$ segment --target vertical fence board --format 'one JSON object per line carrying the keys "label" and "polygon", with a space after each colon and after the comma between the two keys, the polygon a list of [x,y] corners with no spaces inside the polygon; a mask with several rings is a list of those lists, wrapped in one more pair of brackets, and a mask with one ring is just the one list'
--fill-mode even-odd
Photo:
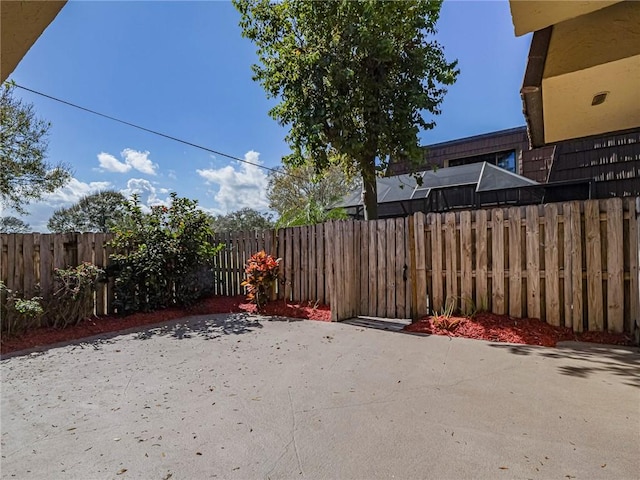
{"label": "vertical fence board", "polygon": [[563,276],[564,306],[564,321],[562,325],[571,329],[572,325],[572,264],[571,252],[573,240],[571,232],[571,211],[569,202],[562,205],[563,225],[563,236],[562,240],[563,246],[563,264],[562,268]]}
{"label": "vertical fence board", "polygon": [[488,293],[488,283],[487,279],[488,263],[487,225],[487,214],[486,210],[478,210],[476,213],[476,297],[476,304],[480,310],[491,309],[491,299]]}
{"label": "vertical fence board", "polygon": [[41,234],[40,237],[40,285],[43,296],[47,296],[51,293],[53,278],[52,279],[53,266],[52,248],[53,235],[49,234]]}
{"label": "vertical fence board", "polygon": [[395,300],[396,296],[395,268],[397,255],[395,241],[395,219],[387,219],[386,222],[387,243],[386,264],[386,312],[385,317],[390,318],[396,318],[396,304]]}
{"label": "vertical fence board", "polygon": [[455,310],[458,307],[457,268],[456,227],[456,222],[455,213],[449,212],[445,214],[445,238],[446,242],[445,253],[446,277],[446,289],[445,308],[449,308],[452,304]]}
{"label": "vertical fence board", "polygon": [[502,209],[494,209],[492,212],[492,305],[492,311],[497,314],[502,314],[506,313],[505,302],[504,254],[504,213]]}
{"label": "vertical fence board", "polygon": [[427,283],[426,260],[426,254],[424,229],[425,215],[420,212],[414,214],[414,219],[415,225],[414,232],[414,236],[416,260],[416,277],[414,281],[417,292],[416,314],[418,318],[427,315]]}
{"label": "vertical fence board", "polygon": [[317,301],[322,304],[326,304],[325,293],[324,255],[324,235],[323,224],[318,224],[315,226],[316,246],[316,251],[314,251],[316,268],[316,283]]}
{"label": "vertical fence board", "polygon": [[369,315],[369,284],[371,275],[371,271],[369,269],[369,249],[370,235],[369,230],[370,222],[360,222],[361,233],[360,240],[360,298],[359,315]]}
{"label": "vertical fence board", "polygon": [[541,314],[540,294],[539,251],[540,240],[539,229],[539,216],[537,206],[526,206],[526,253],[527,275],[527,315],[531,318],[540,318]]}
{"label": "vertical fence board", "polygon": [[572,289],[571,293],[572,299],[572,327],[575,332],[583,332],[583,326],[584,307],[583,298],[583,275],[582,236],[582,228],[580,208],[580,202],[575,201],[570,203],[571,220],[571,235],[572,239],[571,252],[571,263],[572,269],[571,273],[572,283]]}
{"label": "vertical fence board", "polygon": [[460,255],[461,279],[461,300],[463,312],[468,313],[472,310],[473,296],[473,277],[472,250],[473,246],[472,242],[471,211],[462,211],[460,214],[460,244],[461,248]]}
{"label": "vertical fence board", "polygon": [[377,223],[374,221],[367,221],[368,228],[368,269],[369,273],[368,284],[368,299],[369,297],[368,309],[361,312],[361,314],[365,314],[369,316],[376,316],[377,314],[378,303],[377,286],[377,274],[375,273],[378,269],[377,230]]}
{"label": "vertical fence board", "polygon": [[24,294],[24,256],[23,243],[24,235],[14,235],[15,239],[14,244],[14,257],[15,255],[14,264],[15,269],[14,274],[14,288],[22,294]]}
{"label": "vertical fence board", "polygon": [[405,302],[405,290],[404,273],[406,266],[405,260],[406,256],[405,245],[404,218],[397,218],[395,221],[395,237],[396,259],[395,281],[396,291],[396,314],[397,318],[407,318]]}
{"label": "vertical fence board", "polygon": [[308,295],[308,279],[309,275],[308,268],[308,226],[303,226],[298,230],[301,236],[300,249],[300,270],[299,274],[300,292],[300,301],[303,302],[309,300]]}
{"label": "vertical fence board", "polygon": [[333,255],[331,234],[333,236],[333,222],[324,223],[324,260],[325,270],[327,273],[325,277],[325,297],[327,305],[332,305],[332,297],[333,291],[330,284],[333,280]]}
{"label": "vertical fence board", "polygon": [[612,198],[604,201],[607,216],[607,331],[619,333],[624,332],[624,259],[623,236],[623,207],[621,198]]}
{"label": "vertical fence board", "polygon": [[439,312],[443,309],[444,295],[442,260],[442,230],[441,215],[437,213],[433,213],[428,215],[431,232],[431,244],[432,266],[432,311]]}
{"label": "vertical fence board", "polygon": [[293,249],[293,228],[285,228],[285,269],[284,267],[285,274],[285,281],[284,294],[286,301],[293,301]]}
{"label": "vertical fence board", "polygon": [[377,255],[378,259],[377,278],[377,290],[376,294],[377,298],[377,307],[376,316],[383,317],[386,315],[386,292],[385,275],[386,263],[385,261],[387,253],[386,242],[386,222],[383,220],[377,220],[375,221],[377,232]]}
{"label": "vertical fence board", "polygon": [[24,292],[25,298],[32,298],[34,295],[34,290],[36,281],[36,277],[34,267],[35,248],[34,247],[34,236],[39,234],[25,234],[23,237],[23,266],[24,274],[22,290]]}
{"label": "vertical fence board", "polygon": [[[408,318],[413,318],[412,305],[413,286],[415,277],[411,267],[412,260],[411,257],[410,246],[413,242],[411,236],[409,227],[412,221],[412,217],[405,217],[403,220],[403,232],[405,256],[404,263],[403,279],[405,294],[405,316]],[[423,241],[425,243],[425,235],[422,231]]]}
{"label": "vertical fence board", "polygon": [[309,239],[308,261],[309,279],[309,291],[308,295],[310,301],[319,302],[317,290],[317,267],[316,263],[317,253],[317,245],[316,226],[314,225],[308,227]]}
{"label": "vertical fence board", "polygon": [[8,254],[7,261],[7,280],[6,285],[8,289],[14,290],[18,288],[16,284],[15,274],[16,270],[16,261],[17,259],[15,251],[16,251],[16,235],[11,234],[7,238],[7,250]]}
{"label": "vertical fence board", "polygon": [[628,198],[629,222],[628,228],[629,236],[628,242],[629,248],[630,294],[630,319],[629,332],[634,334],[634,324],[640,329],[640,274],[639,270],[640,250],[640,234],[638,222],[638,216],[640,213],[640,198],[636,199]]}
{"label": "vertical fence board", "polygon": [[587,279],[587,298],[588,330],[602,331],[604,325],[603,318],[602,273],[601,244],[600,227],[599,200],[591,200],[585,202],[585,223],[586,245]]}
{"label": "vertical fence board", "polygon": [[9,235],[0,233],[0,280],[8,287],[8,241]]}
{"label": "vertical fence board", "polygon": [[359,287],[359,281],[357,263],[359,256],[358,254],[359,238],[356,232],[358,228],[356,221],[351,221],[347,223],[348,236],[347,234],[348,259],[346,275],[346,281],[348,286],[349,302],[349,307],[348,318],[352,318],[358,315],[359,305],[358,293]]}
{"label": "vertical fence board", "polygon": [[546,322],[556,326],[560,326],[561,312],[558,264],[559,260],[558,251],[558,210],[556,204],[549,204],[545,206],[545,230],[544,245],[545,267],[545,308]]}
{"label": "vertical fence board", "polygon": [[521,247],[522,243],[521,238],[521,214],[519,206],[508,209],[509,255],[509,310],[508,312],[510,316],[518,318],[522,317],[522,252]]}

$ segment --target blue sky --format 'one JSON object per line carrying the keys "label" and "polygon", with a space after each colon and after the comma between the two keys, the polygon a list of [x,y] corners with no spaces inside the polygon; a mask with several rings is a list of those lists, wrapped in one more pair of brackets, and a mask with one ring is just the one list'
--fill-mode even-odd
{"label": "blue sky", "polygon": [[[283,139],[287,132],[266,114],[275,102],[267,99],[260,85],[252,81],[250,66],[257,61],[254,44],[241,37],[237,13],[230,2],[201,1],[185,2],[142,1],[138,2],[69,2],[22,60],[10,78],[20,85],[225,153],[276,168],[289,150]],[[70,184],[28,208],[30,215],[23,217],[35,231],[46,231],[46,222],[55,208],[72,205],[82,196],[109,187],[129,194],[137,191],[147,205],[165,202],[170,192],[197,200],[209,213],[225,213],[245,207],[267,210],[265,171],[101,118],[18,89],[15,94],[34,105],[39,115],[53,123],[49,140],[49,160],[71,164],[75,176]],[[436,39],[443,45],[448,59],[458,58],[461,73],[456,84],[449,88],[435,129],[420,134],[424,145],[525,124],[519,94],[531,37],[515,38],[507,1],[444,1]]]}

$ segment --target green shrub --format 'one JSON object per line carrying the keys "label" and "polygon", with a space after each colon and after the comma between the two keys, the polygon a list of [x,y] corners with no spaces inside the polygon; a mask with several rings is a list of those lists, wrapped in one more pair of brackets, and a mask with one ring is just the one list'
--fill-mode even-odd
{"label": "green shrub", "polygon": [[127,203],[124,220],[113,229],[115,236],[110,244],[118,253],[111,255],[115,274],[115,297],[114,306],[117,312],[124,314],[140,311],[151,311],[174,305],[187,305],[212,292],[214,281],[211,265],[215,254],[223,247],[210,244],[212,232],[207,214],[197,208],[197,201],[181,198],[172,192],[170,206],[153,206],[150,213],[144,213],[137,196]]}
{"label": "green shrub", "polygon": [[47,324],[52,327],[63,328],[69,325],[76,325],[81,321],[93,315],[94,311],[94,294],[98,281],[104,276],[104,270],[88,262],[84,262],[79,266],[66,269],[55,269],[55,288],[53,294],[46,300],[46,314]]}
{"label": "green shrub", "polygon": [[42,306],[42,297],[35,296],[30,299],[25,299],[21,297],[20,293],[7,288],[3,282],[0,282],[0,314],[1,326],[0,330],[5,334],[10,335],[20,333],[28,329],[41,326],[41,322],[44,314],[44,310]]}

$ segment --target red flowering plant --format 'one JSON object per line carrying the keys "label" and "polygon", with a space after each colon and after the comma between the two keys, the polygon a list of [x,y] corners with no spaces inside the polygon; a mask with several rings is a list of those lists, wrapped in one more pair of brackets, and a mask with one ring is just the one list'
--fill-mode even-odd
{"label": "red flowering plant", "polygon": [[278,277],[279,264],[282,259],[276,259],[263,250],[251,256],[246,265],[245,270],[245,279],[241,285],[246,287],[247,299],[256,304],[257,311],[261,310],[268,300],[270,290]]}

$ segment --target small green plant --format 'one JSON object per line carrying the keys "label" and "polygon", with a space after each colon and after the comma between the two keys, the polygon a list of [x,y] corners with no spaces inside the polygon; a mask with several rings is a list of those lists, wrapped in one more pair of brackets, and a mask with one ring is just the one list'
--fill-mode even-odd
{"label": "small green plant", "polygon": [[456,307],[457,297],[447,297],[444,307],[440,314],[433,317],[433,323],[436,328],[448,331],[454,331],[461,323],[462,319],[458,317],[453,317]]}
{"label": "small green plant", "polygon": [[9,335],[19,333],[28,329],[41,326],[41,322],[45,312],[42,306],[42,297],[35,296],[30,299],[25,299],[21,297],[19,293],[7,288],[5,284],[0,281],[0,309],[1,331]]}
{"label": "small green plant", "polygon": [[57,328],[63,328],[69,325],[75,325],[94,314],[94,294],[97,283],[104,274],[104,270],[88,262],[83,262],[80,266],[63,269],[55,269],[55,289],[52,295],[47,299],[46,306],[48,325]]}
{"label": "small green plant", "polygon": [[247,295],[247,299],[256,304],[257,311],[260,312],[268,300],[270,291],[278,277],[279,264],[282,259],[276,259],[263,250],[253,255],[249,259],[245,268],[245,279],[241,285],[246,287]]}

